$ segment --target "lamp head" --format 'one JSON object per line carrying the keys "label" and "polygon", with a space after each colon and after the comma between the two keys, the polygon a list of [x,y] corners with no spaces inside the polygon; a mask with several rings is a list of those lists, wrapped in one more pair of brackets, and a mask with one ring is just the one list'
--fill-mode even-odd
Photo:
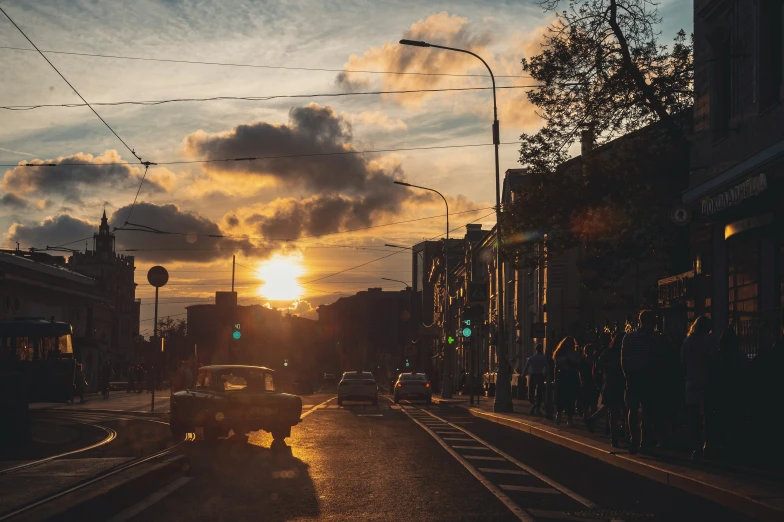
{"label": "lamp head", "polygon": [[401,39],[398,44],[405,45],[421,47],[428,47],[432,46],[428,43],[423,41],[418,41],[405,39]]}
{"label": "lamp head", "polygon": [[403,186],[412,186],[411,184],[404,182],[399,181],[395,181],[392,183],[397,184]]}

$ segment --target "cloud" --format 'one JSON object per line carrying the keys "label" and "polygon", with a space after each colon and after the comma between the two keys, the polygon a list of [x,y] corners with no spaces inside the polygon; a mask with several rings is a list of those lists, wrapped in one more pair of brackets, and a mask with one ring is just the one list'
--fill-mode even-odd
{"label": "cloud", "polygon": [[[159,230],[171,232],[182,232],[184,235],[158,234],[120,230],[115,231],[117,252],[122,254],[133,255],[142,260],[152,262],[171,262],[176,261],[207,262],[227,257],[236,252],[249,252],[255,247],[248,240],[240,239],[202,237],[208,235],[223,235],[218,225],[209,219],[192,212],[183,211],[173,204],[157,205],[140,201],[133,209],[131,222],[153,227]],[[85,237],[90,237],[98,231],[98,223],[93,223],[64,214],[48,218],[36,224],[15,223],[10,227],[6,237],[9,243],[17,241],[24,245],[40,248],[64,244]],[[123,224],[128,213],[129,205],[118,209],[110,215],[109,222],[112,229]],[[253,250],[254,256],[263,255],[267,250]],[[73,248],[81,248],[81,245],[69,245]]]}
{"label": "cloud", "polygon": [[[17,242],[26,247],[44,248],[48,246],[56,246],[74,242],[82,238],[89,238],[96,231],[99,225],[67,215],[59,215],[55,217],[48,217],[38,224],[30,225],[15,223],[8,229],[7,238],[9,243]],[[70,248],[80,249],[82,244],[69,244]]]}
{"label": "cloud", "polygon": [[[5,192],[20,195],[31,193],[64,196],[66,200],[79,202],[82,194],[94,192],[97,188],[130,189],[139,186],[143,173],[143,169],[124,162],[117,150],[108,150],[98,156],[81,152],[51,160],[34,159],[24,163],[28,165],[40,165],[30,167],[20,165],[4,172],[0,186]],[[172,186],[172,180],[168,174],[156,172],[149,176],[145,183],[143,191],[147,193],[164,192]],[[52,164],[58,167],[46,166]]]}
{"label": "cloud", "polygon": [[24,209],[28,207],[28,201],[14,194],[10,193],[5,193],[0,199],[0,208],[8,208],[14,210],[19,210]]}
{"label": "cloud", "polygon": [[[444,74],[459,74],[482,66],[474,57],[461,53],[446,52],[436,49],[426,49],[401,45],[396,42],[387,42],[383,46],[371,48],[362,55],[351,55],[344,67],[348,70],[357,70],[368,69],[407,72],[430,72]],[[487,54],[486,48],[492,41],[492,34],[489,27],[479,27],[467,18],[449,14],[444,11],[417,21],[401,36],[406,39],[422,40],[446,46],[469,50],[478,54]],[[449,77],[439,76],[386,74],[381,76],[383,90],[429,88],[437,87]],[[365,75],[343,72],[337,76],[336,83],[344,89],[355,90],[369,86]],[[426,95],[422,94],[410,94],[405,96],[397,96],[392,98],[401,103],[418,103]]]}
{"label": "cloud", "polygon": [[359,123],[368,126],[377,127],[388,131],[407,130],[408,126],[403,120],[390,118],[387,114],[381,111],[366,111],[358,114],[354,114],[342,113],[341,116],[353,124]]}
{"label": "cloud", "polygon": [[[252,224],[257,231],[268,238],[295,238],[302,234],[315,234],[338,231],[345,227],[369,225],[379,216],[398,214],[403,202],[412,196],[408,189],[393,186],[392,181],[403,174],[400,164],[383,157],[345,153],[353,150],[351,124],[328,107],[312,104],[290,110],[288,124],[256,123],[238,126],[230,131],[211,135],[199,130],[185,138],[185,152],[206,159],[300,155],[300,157],[271,159],[251,162],[219,162],[206,164],[205,169],[259,176],[290,189],[304,189],[316,194],[303,199],[281,198],[272,201],[259,212],[245,219],[245,224]],[[231,226],[238,225],[234,220],[226,222]]]}

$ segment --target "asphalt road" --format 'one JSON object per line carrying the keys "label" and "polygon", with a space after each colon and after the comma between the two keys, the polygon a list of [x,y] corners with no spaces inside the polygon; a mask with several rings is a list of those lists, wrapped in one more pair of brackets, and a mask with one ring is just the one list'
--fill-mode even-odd
{"label": "asphalt road", "polygon": [[[300,520],[471,521],[560,520],[741,521],[747,519],[727,509],[523,433],[476,418],[460,410],[415,404],[401,404],[402,409],[382,400],[378,408],[356,402],[339,409],[333,401],[307,414],[302,423],[294,428],[285,448],[271,450],[271,436],[262,432],[253,434],[248,441],[231,437],[212,447],[198,441],[184,446],[191,463],[190,475],[151,497],[139,499],[139,513],[119,520],[150,521],[296,521]],[[304,398],[305,404],[316,405],[332,396],[319,394]]]}

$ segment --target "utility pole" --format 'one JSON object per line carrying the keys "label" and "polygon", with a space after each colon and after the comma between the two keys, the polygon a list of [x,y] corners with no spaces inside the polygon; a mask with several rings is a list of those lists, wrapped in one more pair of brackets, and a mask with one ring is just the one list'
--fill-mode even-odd
{"label": "utility pole", "polygon": [[232,255],[232,278],[231,291],[234,292],[235,286],[235,269],[236,255]]}

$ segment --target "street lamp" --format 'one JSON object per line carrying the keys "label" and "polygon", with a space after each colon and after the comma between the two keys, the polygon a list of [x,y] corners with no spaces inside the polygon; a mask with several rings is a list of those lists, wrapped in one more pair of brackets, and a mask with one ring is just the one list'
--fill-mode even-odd
{"label": "street lamp", "polygon": [[397,282],[402,284],[408,288],[410,286],[407,282],[400,280],[382,277],[380,279],[388,281]]}
{"label": "street lamp", "polygon": [[498,320],[497,350],[499,362],[494,408],[494,412],[512,412],[511,389],[511,369],[509,365],[506,350],[503,298],[504,286],[502,282],[501,247],[501,204],[499,158],[500,130],[497,114],[496,89],[494,76],[487,62],[478,55],[468,50],[437,45],[421,41],[402,39],[399,44],[420,47],[430,47],[469,54],[480,60],[487,69],[492,80],[494,118],[492,130],[495,153],[496,209],[497,222],[496,227],[496,308]]}
{"label": "street lamp", "polygon": [[445,204],[446,208],[446,235],[444,245],[444,295],[442,325],[443,329],[444,365],[443,381],[441,395],[443,399],[452,399],[451,348],[447,341],[448,331],[447,321],[449,314],[448,310],[449,296],[448,273],[448,251],[449,229],[449,212],[448,203],[445,197],[437,190],[430,188],[399,181],[393,183],[403,186],[420,189],[436,193],[441,197]]}

